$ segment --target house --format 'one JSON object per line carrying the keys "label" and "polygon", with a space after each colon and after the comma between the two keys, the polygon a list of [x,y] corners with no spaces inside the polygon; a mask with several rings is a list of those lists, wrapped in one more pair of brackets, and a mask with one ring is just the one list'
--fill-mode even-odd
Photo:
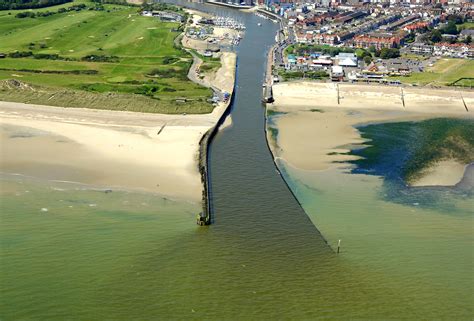
{"label": "house", "polygon": [[471,57],[474,50],[474,44],[454,43],[453,44],[444,42],[442,43],[436,43],[434,46],[434,55],[443,56],[456,57],[463,58],[467,57],[467,58]]}

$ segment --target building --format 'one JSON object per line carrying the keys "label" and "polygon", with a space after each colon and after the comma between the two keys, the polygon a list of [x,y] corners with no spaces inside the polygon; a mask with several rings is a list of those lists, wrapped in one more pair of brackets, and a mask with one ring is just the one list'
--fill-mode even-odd
{"label": "building", "polygon": [[434,49],[432,45],[430,45],[422,43],[413,43],[410,48],[410,50],[412,53],[424,55],[430,55],[433,53],[433,49]]}
{"label": "building", "polygon": [[358,61],[357,56],[353,53],[340,53],[335,57],[337,61],[338,59],[338,65],[342,67],[357,67],[358,65]]}
{"label": "building", "polygon": [[334,81],[343,81],[344,77],[344,72],[342,67],[340,66],[332,66],[331,69],[331,80]]}
{"label": "building", "polygon": [[415,32],[428,28],[429,24],[430,23],[423,21],[419,21],[421,22],[417,22],[406,25],[403,29],[404,30],[408,32]]}
{"label": "building", "polygon": [[376,35],[359,35],[353,38],[353,46],[360,48],[368,48],[372,46],[379,50],[383,48],[394,48],[400,46],[401,42],[401,38],[390,34],[380,34]]}
{"label": "building", "polygon": [[433,53],[434,55],[443,56],[463,58],[469,58],[473,56],[474,50],[474,44],[455,43],[451,44],[452,43],[435,43]]}
{"label": "building", "polygon": [[402,26],[417,19],[419,19],[419,16],[417,15],[410,15],[412,16],[405,17],[398,20],[389,24],[385,25],[380,28],[382,30],[390,31],[393,30],[398,29]]}
{"label": "building", "polygon": [[164,11],[153,11],[152,14],[154,17],[158,17],[159,19],[163,21],[182,22],[184,21],[184,17],[181,15],[177,13]]}

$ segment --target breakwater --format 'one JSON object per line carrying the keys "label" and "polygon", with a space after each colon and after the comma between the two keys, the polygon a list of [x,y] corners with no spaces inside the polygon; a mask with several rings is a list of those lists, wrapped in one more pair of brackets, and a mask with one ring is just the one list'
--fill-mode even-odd
{"label": "breakwater", "polygon": [[[199,170],[203,186],[202,197],[202,211],[199,215],[197,222],[198,225],[208,225],[212,223],[212,195],[211,188],[209,183],[210,179],[209,175],[208,164],[209,146],[220,127],[224,122],[230,111],[230,107],[233,102],[234,96],[232,91],[229,100],[226,104],[225,110],[219,118],[215,125],[204,134],[199,143]],[[239,65],[237,61],[236,66]]]}

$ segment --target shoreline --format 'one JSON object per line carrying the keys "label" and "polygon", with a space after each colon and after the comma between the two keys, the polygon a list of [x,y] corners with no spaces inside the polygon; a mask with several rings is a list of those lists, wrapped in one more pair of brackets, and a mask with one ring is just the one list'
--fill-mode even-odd
{"label": "shoreline", "polygon": [[[301,107],[337,107],[360,108],[377,108],[423,112],[442,112],[447,108],[451,112],[468,112],[465,107],[464,102],[469,109],[474,108],[474,91],[466,90],[448,89],[449,87],[439,89],[435,89],[420,87],[404,87],[373,85],[354,84],[342,83],[323,83],[303,81],[296,81],[292,82],[285,82],[273,85],[274,95],[276,105],[289,105]],[[315,106],[311,98],[318,102],[318,106]],[[380,107],[380,102],[384,102],[384,106]],[[454,106],[457,107],[455,111]]]}
{"label": "shoreline", "polygon": [[[271,117],[273,124],[270,124],[267,116],[266,127],[274,128],[276,139],[271,134],[267,134],[274,160],[278,158],[291,166],[302,170],[319,171],[335,168],[341,170],[346,170],[350,165],[346,161],[355,160],[356,156],[346,154],[355,146],[363,146],[366,142],[361,136],[356,126],[378,123],[405,121],[419,121],[431,118],[450,117],[474,119],[474,116],[463,108],[459,100],[459,104],[452,104],[453,100],[458,98],[452,93],[438,90],[409,91],[412,100],[405,109],[400,102],[394,102],[394,93],[392,87],[388,92],[384,86],[351,87],[345,86],[339,90],[342,94],[341,105],[337,105],[337,98],[326,94],[337,91],[329,84],[299,83],[283,83],[274,86],[275,103],[266,105],[267,109],[281,114]],[[434,169],[427,171],[431,174],[426,180],[426,186],[447,186],[454,185],[463,179],[464,171],[455,170],[455,175],[444,175]],[[466,96],[468,102],[474,102],[474,92]],[[451,165],[452,169],[466,164]],[[349,89],[356,89],[360,90],[352,94]],[[360,91],[366,87],[366,91]]]}

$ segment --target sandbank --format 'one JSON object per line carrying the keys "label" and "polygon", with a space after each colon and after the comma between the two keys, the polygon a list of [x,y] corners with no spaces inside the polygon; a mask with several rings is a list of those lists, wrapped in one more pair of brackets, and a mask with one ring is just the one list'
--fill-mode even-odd
{"label": "sandbank", "polygon": [[460,182],[465,172],[467,165],[458,162],[454,160],[443,160],[434,164],[422,173],[421,177],[415,181],[410,183],[410,185],[415,187],[424,186],[437,186],[441,185],[446,186],[453,186]]}

